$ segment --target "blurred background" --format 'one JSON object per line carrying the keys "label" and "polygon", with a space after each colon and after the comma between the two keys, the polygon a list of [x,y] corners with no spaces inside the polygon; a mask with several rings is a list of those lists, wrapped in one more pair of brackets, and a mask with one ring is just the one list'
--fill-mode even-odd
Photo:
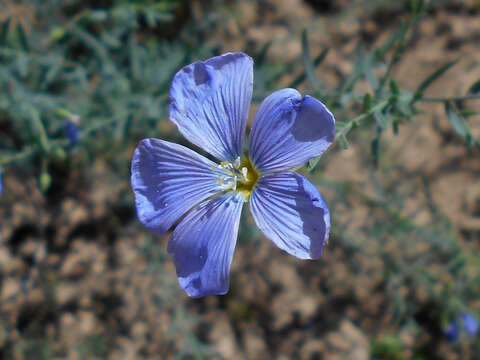
{"label": "blurred background", "polygon": [[[479,0],[411,1],[342,0],[197,0],[0,0],[0,359],[480,359],[480,143],[480,9]],[[255,59],[254,95],[251,118],[265,95],[283,87],[295,87],[324,101],[337,117],[337,142],[321,159],[310,161],[302,171],[319,189],[331,211],[332,233],[320,261],[300,261],[279,250],[257,230],[248,211],[244,212],[231,272],[230,292],[225,296],[190,299],[179,288],[172,260],[166,252],[168,234],[162,238],[151,233],[137,221],[129,179],[130,158],[139,140],[150,136],[188,145],[168,118],[168,91],[173,75],[184,65],[229,51],[244,51]]]}

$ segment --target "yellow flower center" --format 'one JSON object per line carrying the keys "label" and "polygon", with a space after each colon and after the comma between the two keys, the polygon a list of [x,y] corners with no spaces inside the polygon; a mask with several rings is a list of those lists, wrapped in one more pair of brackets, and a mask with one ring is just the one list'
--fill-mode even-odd
{"label": "yellow flower center", "polygon": [[259,178],[259,174],[253,165],[248,156],[245,156],[242,161],[240,166],[242,170],[245,169],[246,177],[240,181],[237,185],[237,190],[243,193],[247,202],[253,190],[257,183]]}
{"label": "yellow flower center", "polygon": [[219,178],[214,180],[225,191],[235,191],[243,194],[245,201],[248,201],[251,194],[259,179],[259,173],[252,164],[247,154],[242,159],[239,157],[233,162],[223,162],[216,168],[212,168],[213,171],[220,170],[222,174]]}

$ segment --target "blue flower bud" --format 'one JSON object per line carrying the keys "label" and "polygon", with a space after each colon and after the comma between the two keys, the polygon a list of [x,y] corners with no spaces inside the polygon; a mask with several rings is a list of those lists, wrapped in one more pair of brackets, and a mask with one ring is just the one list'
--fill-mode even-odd
{"label": "blue flower bud", "polygon": [[77,125],[70,120],[67,120],[65,126],[65,130],[68,138],[72,147],[76,146],[78,142],[78,129]]}
{"label": "blue flower bud", "polygon": [[457,322],[455,321],[451,321],[448,326],[444,331],[444,334],[448,340],[452,341],[456,341],[458,339],[459,335],[459,327]]}

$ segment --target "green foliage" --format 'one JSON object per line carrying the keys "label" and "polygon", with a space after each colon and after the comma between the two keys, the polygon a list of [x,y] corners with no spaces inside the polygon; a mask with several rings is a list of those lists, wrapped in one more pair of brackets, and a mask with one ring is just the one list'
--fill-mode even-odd
{"label": "green foliage", "polygon": [[[316,93],[319,93],[321,88],[315,72],[314,62],[310,56],[310,52],[308,46],[307,32],[305,29],[302,33],[302,56],[304,64],[306,76],[310,84]],[[318,63],[319,65],[325,57],[327,52],[324,50],[319,56],[320,60]]]}
{"label": "green foliage", "polygon": [[[80,151],[71,149],[64,129],[65,121],[73,116],[81,117],[79,136],[81,150],[89,159],[101,153],[107,155],[124,147],[127,141],[144,137],[147,133],[153,136],[158,132],[156,125],[158,120],[166,117],[168,90],[173,74],[186,63],[193,50],[156,37],[155,33],[145,36],[142,26],[153,27],[160,23],[173,21],[173,10],[181,3],[172,1],[140,1],[134,2],[120,1],[109,9],[84,9],[69,21],[56,17],[43,32],[26,34],[22,27],[11,28],[8,18],[3,24],[0,40],[0,124],[11,130],[0,135],[0,168],[18,161],[41,164],[39,178],[41,189],[47,189],[50,182],[48,172],[52,162],[69,161],[63,155]],[[43,16],[48,16],[52,5],[47,5],[44,10]]]}
{"label": "green foliage", "polygon": [[79,355],[83,358],[89,358],[93,357],[98,358],[104,358],[108,353],[108,340],[106,336],[102,334],[96,335],[87,336],[83,341],[78,347],[78,351]]}
{"label": "green foliage", "polygon": [[416,91],[415,90],[414,100],[418,100],[422,98],[423,96],[423,92],[438,78],[451,68],[456,64],[457,64],[460,59],[456,59],[456,60],[449,62],[448,62],[436,70],[421,82]]}
{"label": "green foliage", "polygon": [[[378,163],[378,158],[380,154],[378,150],[382,135],[391,128],[394,134],[398,134],[399,126],[411,122],[419,110],[414,106],[418,102],[444,102],[447,115],[452,125],[452,129],[465,141],[468,146],[479,146],[478,140],[474,139],[464,115],[459,114],[449,103],[455,101],[480,98],[477,93],[480,89],[480,80],[474,83],[466,96],[451,98],[426,98],[423,93],[432,83],[456,64],[459,59],[446,63],[422,80],[415,91],[399,89],[393,70],[404,54],[406,46],[415,26],[426,14],[434,2],[411,1],[411,18],[401,22],[395,32],[382,44],[368,52],[362,47],[358,48],[353,72],[349,75],[337,89],[321,89],[315,71],[318,61],[312,61],[309,50],[306,30],[302,34],[302,54],[305,72],[302,78],[306,77],[315,95],[324,100],[334,109],[341,109],[351,102],[360,106],[364,112],[346,123],[340,122],[336,123],[337,133],[336,139],[344,149],[348,148],[348,136],[353,129],[362,123],[372,119],[368,124],[372,131],[371,152],[374,164]],[[359,80],[365,80],[370,87],[370,91],[364,94],[356,92],[356,86]],[[318,159],[312,159],[306,166],[311,172],[318,163]],[[323,59],[328,51],[323,51],[317,58]],[[390,84],[388,88],[384,88],[386,84]],[[376,75],[382,73],[380,77]]]}
{"label": "green foliage", "polygon": [[402,360],[404,359],[402,352],[403,348],[403,344],[400,338],[394,335],[386,335],[374,340],[371,345],[372,353],[374,359]]}

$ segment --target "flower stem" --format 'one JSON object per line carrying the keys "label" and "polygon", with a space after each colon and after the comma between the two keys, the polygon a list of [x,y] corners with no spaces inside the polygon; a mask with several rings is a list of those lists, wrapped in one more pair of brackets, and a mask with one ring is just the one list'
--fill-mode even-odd
{"label": "flower stem", "polygon": [[455,101],[472,100],[476,99],[480,99],[480,94],[471,94],[473,95],[458,96],[442,98],[425,98],[425,97],[418,99],[418,101],[429,102],[438,102]]}
{"label": "flower stem", "polygon": [[373,114],[378,111],[380,111],[388,105],[388,100],[386,100],[379,103],[373,107],[367,112],[360,115],[351,120],[337,133],[335,138],[335,142],[342,136],[346,135],[352,128],[352,127],[356,126],[361,122],[372,115]]}
{"label": "flower stem", "polygon": [[27,146],[21,151],[17,153],[5,156],[5,157],[0,158],[0,165],[4,165],[9,163],[10,162],[20,160],[28,157],[34,153],[34,147],[32,146]]}

